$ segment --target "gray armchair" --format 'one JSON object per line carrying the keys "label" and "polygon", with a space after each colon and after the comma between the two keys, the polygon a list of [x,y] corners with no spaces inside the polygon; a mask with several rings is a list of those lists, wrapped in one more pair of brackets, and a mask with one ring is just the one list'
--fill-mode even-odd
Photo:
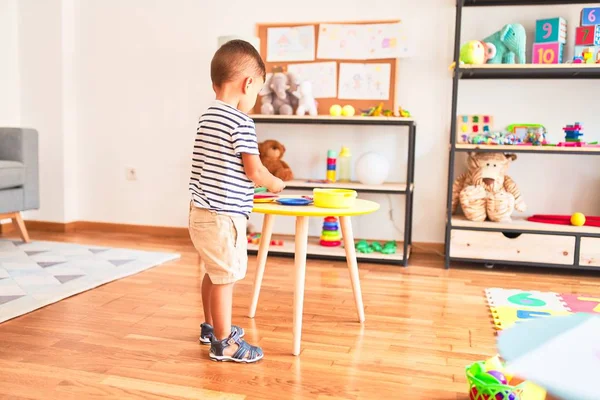
{"label": "gray armchair", "polygon": [[0,219],[10,218],[24,241],[29,242],[29,237],[20,212],[39,208],[39,173],[38,150],[38,132],[32,129],[0,128]]}

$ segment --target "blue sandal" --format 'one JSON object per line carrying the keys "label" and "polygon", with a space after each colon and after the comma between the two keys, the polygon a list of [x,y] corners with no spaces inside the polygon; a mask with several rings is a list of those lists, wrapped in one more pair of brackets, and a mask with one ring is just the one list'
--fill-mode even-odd
{"label": "blue sandal", "polygon": [[[261,348],[257,346],[253,346],[249,344],[242,339],[237,331],[233,331],[228,338],[221,340],[217,340],[213,339],[211,343],[211,348],[208,356],[214,361],[231,361],[241,363],[253,363],[262,359],[264,354]],[[224,352],[227,347],[234,345],[236,343],[239,347],[235,353],[230,356],[224,355]]]}
{"label": "blue sandal", "polygon": [[[201,333],[199,339],[199,343],[206,345],[210,345],[211,341],[214,336],[214,328],[210,324],[206,323],[201,323]],[[244,337],[245,333],[244,329],[236,325],[232,325],[232,332],[237,332],[240,334],[240,338]]]}

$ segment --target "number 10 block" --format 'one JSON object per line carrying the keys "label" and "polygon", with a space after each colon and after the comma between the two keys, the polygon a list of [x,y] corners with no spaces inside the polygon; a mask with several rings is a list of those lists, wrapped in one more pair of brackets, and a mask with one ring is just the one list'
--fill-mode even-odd
{"label": "number 10 block", "polygon": [[563,62],[563,54],[564,44],[559,42],[552,43],[533,43],[533,64],[559,64]]}

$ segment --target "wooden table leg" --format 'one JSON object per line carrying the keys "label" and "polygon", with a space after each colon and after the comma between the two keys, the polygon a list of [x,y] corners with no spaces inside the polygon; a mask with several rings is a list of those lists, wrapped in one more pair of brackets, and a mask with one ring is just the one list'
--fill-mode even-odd
{"label": "wooden table leg", "polygon": [[298,216],[296,220],[295,249],[295,268],[296,272],[295,277],[294,306],[293,324],[294,328],[293,337],[293,355],[299,355],[301,346],[302,318],[303,314],[303,306],[305,283],[306,264],[308,240],[308,229],[309,217],[302,216]]}
{"label": "wooden table leg", "polygon": [[275,215],[265,214],[263,224],[258,253],[257,256],[257,263],[255,279],[253,290],[252,300],[249,311],[249,317],[254,318],[256,311],[262,282],[272,235],[274,221]]}
{"label": "wooden table leg", "polygon": [[340,218],[341,225],[346,255],[347,263],[350,275],[358,316],[361,323],[365,320],[363,303],[359,277],[359,274],[356,256],[355,246],[351,221],[351,217],[346,216]]}

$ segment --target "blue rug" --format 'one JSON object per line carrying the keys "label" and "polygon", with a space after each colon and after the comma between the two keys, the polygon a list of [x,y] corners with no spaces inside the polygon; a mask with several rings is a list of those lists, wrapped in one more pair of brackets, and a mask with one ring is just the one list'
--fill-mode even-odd
{"label": "blue rug", "polygon": [[37,242],[25,243],[20,241],[0,240],[0,323],[98,286],[142,271],[172,260],[179,258],[179,254],[169,253],[150,252],[128,249],[100,247],[58,242]]}

